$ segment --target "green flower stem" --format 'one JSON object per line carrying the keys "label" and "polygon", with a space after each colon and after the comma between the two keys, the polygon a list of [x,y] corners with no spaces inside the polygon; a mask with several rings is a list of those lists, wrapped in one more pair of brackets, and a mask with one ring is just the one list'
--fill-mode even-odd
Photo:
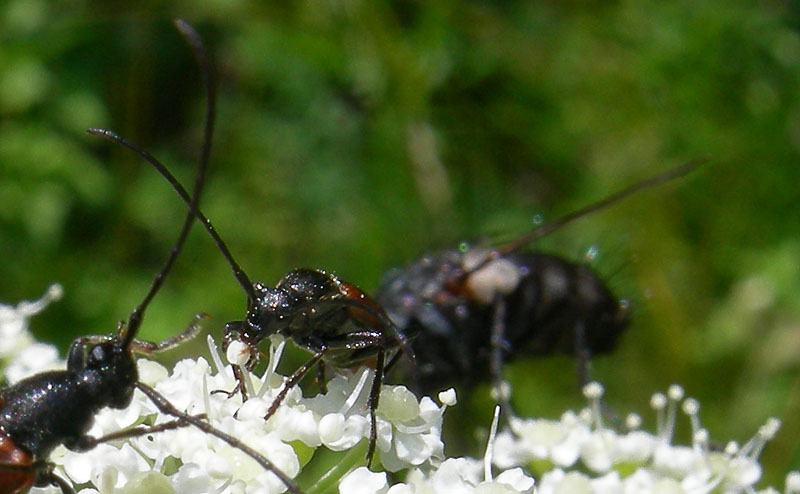
{"label": "green flower stem", "polygon": [[364,465],[368,442],[367,440],[361,442],[350,450],[324,474],[317,478],[315,482],[310,486],[306,488],[303,479],[299,479],[299,484],[307,494],[326,494],[338,492],[339,481],[346,475],[357,467]]}

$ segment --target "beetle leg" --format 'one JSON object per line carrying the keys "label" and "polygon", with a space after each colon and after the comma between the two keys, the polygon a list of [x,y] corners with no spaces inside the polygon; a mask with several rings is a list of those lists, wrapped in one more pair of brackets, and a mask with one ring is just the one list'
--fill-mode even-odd
{"label": "beetle leg", "polygon": [[329,349],[325,348],[314,355],[291,375],[286,381],[283,387],[271,404],[264,418],[266,421],[275,413],[290,389],[297,385],[300,380],[305,376],[316,363],[320,362]]}
{"label": "beetle leg", "polygon": [[366,456],[366,462],[367,468],[370,468],[376,447],[377,439],[377,434],[376,411],[378,406],[385,365],[385,348],[380,348],[377,354],[376,359],[375,371],[368,401],[368,407],[370,418],[370,436],[368,450]]}
{"label": "beetle leg", "polygon": [[[241,382],[237,382],[236,386],[230,391],[225,391],[224,389],[220,389],[214,390],[209,393],[214,394],[221,394],[219,393],[225,394],[228,399],[232,398],[234,396],[239,392],[240,388],[242,389],[243,401],[247,400],[246,390],[245,392],[243,388]],[[234,366],[234,375],[237,372]]]}
{"label": "beetle leg", "polygon": [[321,394],[327,394],[326,366],[323,360],[319,360],[317,368],[317,380],[319,388]]}
{"label": "beetle leg", "polygon": [[238,439],[219,430],[197,416],[187,414],[179,410],[166,399],[166,398],[151,387],[138,381],[135,386],[142,391],[161,412],[175,417],[180,421],[188,423],[205,432],[218,438],[233,447],[238,449],[249,456],[253,459],[266,470],[270,472],[281,480],[290,492],[297,494],[302,494],[302,492],[294,481],[285,474],[264,456],[248,446]]}
{"label": "beetle leg", "polygon": [[133,352],[143,354],[151,357],[156,353],[172,349],[196,337],[202,331],[202,322],[211,317],[207,314],[201,313],[195,315],[191,322],[184,331],[174,336],[157,343],[139,339],[135,339],[131,342],[130,347]]}
{"label": "beetle leg", "polygon": [[[190,425],[186,420],[181,418],[174,420],[150,426],[141,426],[125,429],[96,438],[91,436],[83,436],[79,440],[69,444],[64,444],[71,450],[80,452],[92,449],[99,444],[116,440],[132,438],[168,430],[171,430]],[[205,413],[193,416],[198,419],[206,419]]]}
{"label": "beetle leg", "polygon": [[44,463],[36,464],[32,467],[37,469],[35,486],[40,487],[44,487],[50,485],[57,487],[61,490],[62,494],[75,494],[75,492],[70,484],[63,478],[55,474],[54,470],[55,464],[48,462]]}
{"label": "beetle leg", "polygon": [[246,387],[245,382],[244,372],[239,365],[232,364],[233,372],[236,379],[238,383],[236,388],[232,392],[234,395],[237,389],[241,392],[242,397],[242,401],[245,402],[248,400],[248,396]]}
{"label": "beetle leg", "polygon": [[[387,363],[384,369],[384,374],[388,373],[396,364],[399,360],[403,353],[402,349],[401,349],[391,357]],[[416,365],[416,362],[413,363]]]}

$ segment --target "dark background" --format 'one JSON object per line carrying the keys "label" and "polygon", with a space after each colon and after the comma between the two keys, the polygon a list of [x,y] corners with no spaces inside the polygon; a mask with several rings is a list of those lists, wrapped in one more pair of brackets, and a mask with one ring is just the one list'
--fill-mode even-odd
{"label": "dark background", "polygon": [[[532,246],[579,262],[592,246],[599,251],[592,264],[617,294],[632,301],[633,321],[616,354],[595,360],[594,376],[606,386],[609,403],[619,412],[638,411],[652,430],[649,395],[677,381],[702,402],[701,418],[714,439],[746,441],[769,415],[782,417],[785,427],[764,453],[767,482],[781,486],[786,470],[799,467],[800,229],[797,200],[800,187],[800,10],[791,2],[482,2],[292,2],[176,2],[168,9],[152,1],[135,8],[107,1],[100,9],[87,3],[16,0],[0,7],[0,301],[37,298],[52,281],[64,284],[66,296],[31,323],[38,338],[64,347],[77,335],[111,332],[143,295],[176,236],[185,207],[158,175],[123,149],[82,133],[87,127],[108,126],[148,148],[188,183],[199,151],[204,101],[191,54],[168,20],[179,15],[195,25],[212,51],[219,79],[219,116],[211,172],[202,205],[251,277],[272,284],[293,267],[325,268],[371,292],[387,269],[465,239],[507,240],[529,229],[536,214],[551,219],[692,158],[708,156],[711,164],[693,175],[584,219]],[[215,315],[209,330],[219,335],[224,322],[242,317],[244,297],[209,239],[196,227],[176,270],[148,312],[141,336],[155,340],[177,333],[198,310]],[[516,362],[508,367],[518,409],[525,415],[557,417],[563,410],[582,406],[573,363],[565,357]],[[448,412],[452,422],[490,423],[491,405],[483,388]],[[689,427],[682,420],[678,432],[686,439]],[[482,446],[461,445],[476,456]]]}

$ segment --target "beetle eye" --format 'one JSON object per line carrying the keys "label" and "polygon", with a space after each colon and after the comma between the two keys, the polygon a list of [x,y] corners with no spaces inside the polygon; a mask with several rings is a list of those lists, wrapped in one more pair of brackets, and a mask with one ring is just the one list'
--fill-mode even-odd
{"label": "beetle eye", "polygon": [[96,345],[91,349],[89,354],[88,359],[90,363],[97,362],[101,362],[107,359],[107,353],[106,348],[102,345]]}

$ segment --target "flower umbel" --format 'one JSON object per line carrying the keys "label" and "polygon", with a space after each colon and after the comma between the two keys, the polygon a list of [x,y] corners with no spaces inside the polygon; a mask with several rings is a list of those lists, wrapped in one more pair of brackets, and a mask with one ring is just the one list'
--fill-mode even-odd
{"label": "flower umbel", "polygon": [[35,342],[28,328],[28,319],[46,308],[51,302],[59,300],[63,294],[63,288],[58,284],[52,284],[41,298],[33,302],[24,301],[14,306],[0,304],[0,366],[7,381],[12,384],[29,375],[42,371],[55,369],[64,365],[58,358],[58,353],[55,347]]}
{"label": "flower umbel", "polygon": [[[754,486],[762,475],[758,457],[766,443],[778,432],[780,421],[770,418],[744,446],[731,442],[721,451],[715,450],[699,418],[700,404],[675,385],[664,394],[656,393],[650,401],[658,419],[656,432],[640,431],[641,418],[634,414],[627,416],[625,433],[608,428],[602,421],[602,387],[594,382],[583,390],[589,406],[578,413],[567,411],[557,420],[510,417],[506,428],[497,435],[497,411],[484,458],[446,458],[441,433],[444,410],[456,404],[454,391],[439,393],[438,402],[429,397],[418,399],[403,386],[383,386],[378,411],[378,472],[363,466],[363,447],[370,429],[366,403],[371,370],[335,375],[326,394],[303,398],[300,388],[292,389],[276,414],[264,422],[264,414],[286,379],[275,371],[285,342],[273,337],[267,369],[263,375],[245,374],[250,400],[211,391],[233,389],[237,382],[210,338],[211,364],[202,358],[182,360],[171,371],[151,360],[138,360],[139,378],[159,391],[178,408],[192,414],[204,414],[211,425],[239,439],[266,456],[285,474],[295,478],[318,449],[358,452],[344,455],[340,468],[331,470],[325,483],[311,479],[307,494],[336,491],[342,494],[507,494],[660,493],[725,494],[778,493],[775,489],[757,491]],[[79,494],[133,493],[274,493],[286,491],[280,480],[243,453],[192,427],[186,427],[104,444],[80,454],[59,446],[50,457],[59,475],[68,480]],[[34,342],[27,330],[27,320],[61,295],[60,286],[54,285],[40,301],[0,307],[0,364],[9,383],[60,363],[54,348]],[[133,403],[124,410],[105,410],[98,414],[89,435],[97,437],[139,424],[158,424],[173,419],[163,415],[137,390]],[[692,429],[692,444],[683,446],[674,442],[674,429],[680,413],[687,417]],[[800,472],[788,474],[784,493],[800,494]],[[58,487],[33,488],[32,493],[60,493]],[[228,360],[237,361],[237,350],[229,347]]]}
{"label": "flower umbel", "polygon": [[[567,412],[558,420],[511,418],[509,428],[499,435],[496,448],[500,453],[495,458],[495,465],[501,468],[527,466],[543,473],[537,490],[541,494],[568,492],[582,493],[627,492],[653,492],[698,494],[709,493],[756,493],[755,485],[762,473],[757,459],[766,442],[773,438],[780,426],[780,420],[771,417],[745,446],[741,447],[732,442],[721,452],[711,449],[708,431],[700,426],[699,403],[691,398],[684,399],[684,389],[674,384],[666,394],[655,393],[650,403],[657,416],[657,431],[653,433],[638,430],[642,420],[634,413],[626,418],[628,432],[622,433],[603,427],[601,407],[602,386],[592,382],[583,390],[591,405],[578,414]],[[687,446],[672,443],[679,407],[688,418],[692,429],[692,444]]]}

